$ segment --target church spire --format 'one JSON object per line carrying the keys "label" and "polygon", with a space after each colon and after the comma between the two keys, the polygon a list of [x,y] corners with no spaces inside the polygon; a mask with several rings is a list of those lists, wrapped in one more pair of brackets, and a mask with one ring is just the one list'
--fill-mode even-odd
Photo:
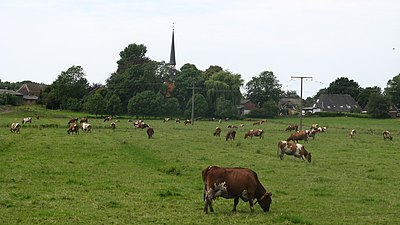
{"label": "church spire", "polygon": [[174,67],[175,67],[176,63],[175,54],[174,36],[174,30],[173,28],[172,37],[172,42],[171,46],[170,59],[169,64]]}

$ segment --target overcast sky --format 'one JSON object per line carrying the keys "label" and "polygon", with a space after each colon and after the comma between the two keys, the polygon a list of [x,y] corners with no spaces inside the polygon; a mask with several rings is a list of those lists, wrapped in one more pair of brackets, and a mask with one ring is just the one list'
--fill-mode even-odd
{"label": "overcast sky", "polygon": [[362,88],[373,86],[386,87],[387,81],[400,73],[400,0],[219,0],[111,0],[0,0],[0,80],[13,82],[27,80],[51,84],[61,72],[74,65],[82,66],[90,83],[104,83],[110,74],[116,70],[120,52],[131,43],[143,44],[148,48],[147,57],[157,61],[169,61],[172,31],[174,22],[177,69],[186,63],[195,64],[199,70],[205,70],[211,65],[218,65],[227,70],[241,75],[245,82],[265,71],[272,71],[281,83],[284,90],[294,90],[300,93],[300,79],[291,79],[291,76],[310,76],[314,79],[304,80],[303,97],[314,96],[319,89],[327,87],[338,77],[347,77],[359,83]]}

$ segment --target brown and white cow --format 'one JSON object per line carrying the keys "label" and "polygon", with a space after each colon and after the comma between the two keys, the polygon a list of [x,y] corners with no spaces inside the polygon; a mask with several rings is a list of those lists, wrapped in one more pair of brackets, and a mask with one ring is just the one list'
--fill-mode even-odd
{"label": "brown and white cow", "polygon": [[356,131],[355,129],[352,129],[349,134],[350,138],[354,138],[355,137],[357,132]]}
{"label": "brown and white cow", "polygon": [[261,138],[259,139],[263,138],[264,130],[260,129],[256,129],[254,130],[253,129],[249,130],[247,133],[246,132],[244,137],[245,139],[248,137],[254,138],[252,137],[254,136]]}
{"label": "brown and white cow", "polygon": [[253,123],[253,127],[255,125],[260,125],[264,123],[264,121],[257,121]]}
{"label": "brown and white cow", "polygon": [[78,134],[79,134],[79,128],[77,124],[75,123],[73,124],[71,124],[68,129],[67,132],[69,134],[73,133]]}
{"label": "brown and white cow", "polygon": [[231,140],[235,140],[236,132],[236,130],[232,129],[228,130],[228,131],[226,135],[226,141]]}
{"label": "brown and white cow", "polygon": [[153,137],[152,136],[154,135],[154,129],[152,127],[148,127],[146,132],[148,136],[149,139]]}
{"label": "brown and white cow", "polygon": [[221,131],[222,131],[220,127],[216,127],[215,132],[214,130],[213,136],[217,136],[220,137]]}
{"label": "brown and white cow", "polygon": [[163,122],[168,122],[170,119],[171,118],[164,118]]}
{"label": "brown and white cow", "polygon": [[25,117],[27,118],[23,118],[22,123],[22,124],[30,122],[29,123],[33,122],[32,121],[32,118],[30,117]]}
{"label": "brown and white cow", "polygon": [[384,140],[392,140],[392,138],[391,133],[387,130],[383,132],[383,136]]}
{"label": "brown and white cow", "polygon": [[192,121],[189,119],[185,120],[184,123],[185,125],[190,124],[192,124]]}
{"label": "brown and white cow", "polygon": [[72,122],[72,124],[77,122],[78,120],[78,118],[71,118],[68,123],[69,124],[71,124]]}
{"label": "brown and white cow", "polygon": [[295,131],[293,130],[298,131],[298,125],[288,125],[288,127],[284,130],[287,131]]}
{"label": "brown and white cow", "polygon": [[81,127],[84,132],[91,132],[91,128],[92,128],[91,124],[83,122],[81,125]]}
{"label": "brown and white cow", "polygon": [[21,125],[18,123],[13,123],[10,125],[10,129],[11,133],[19,133],[20,131]]}
{"label": "brown and white cow", "polygon": [[80,119],[80,123],[88,123],[88,118],[84,117]]}
{"label": "brown and white cow", "polygon": [[[233,212],[235,211],[239,201],[239,198],[246,202],[249,202],[250,210],[254,211],[254,204],[259,203],[264,212],[269,212],[272,199],[272,193],[266,191],[266,190],[259,180],[257,174],[250,169],[244,168],[227,168],[214,166],[210,166],[203,170],[202,171],[202,177],[204,185],[204,192],[203,196],[205,204],[203,212],[208,213],[208,208],[213,213],[212,201],[218,197],[222,197],[228,199],[234,198]],[[256,198],[257,202],[253,202]]]}
{"label": "brown and white cow", "polygon": [[116,126],[116,123],[115,122],[111,122],[110,127],[112,130],[115,130]]}
{"label": "brown and white cow", "polygon": [[110,121],[112,120],[112,116],[106,116],[103,121],[103,122]]}
{"label": "brown and white cow", "polygon": [[176,124],[177,123],[180,123],[180,119],[175,119]]}
{"label": "brown and white cow", "polygon": [[287,141],[291,141],[298,142],[300,140],[304,140],[306,143],[308,140],[308,139],[310,131],[308,130],[301,130],[299,131],[298,131],[294,133],[293,133],[288,137]]}
{"label": "brown and white cow", "polygon": [[306,150],[303,145],[286,141],[280,141],[278,144],[278,153],[281,160],[283,159],[284,154],[291,155],[292,155],[295,157],[302,158],[304,161],[307,157],[308,162],[311,162],[311,153]]}

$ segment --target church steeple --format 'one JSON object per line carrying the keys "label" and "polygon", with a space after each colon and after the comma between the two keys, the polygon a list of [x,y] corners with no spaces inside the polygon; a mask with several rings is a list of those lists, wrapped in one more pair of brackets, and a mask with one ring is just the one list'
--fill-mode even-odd
{"label": "church steeple", "polygon": [[172,37],[172,42],[171,46],[170,59],[169,64],[174,67],[175,67],[176,63],[175,54],[174,36],[174,30],[173,28]]}

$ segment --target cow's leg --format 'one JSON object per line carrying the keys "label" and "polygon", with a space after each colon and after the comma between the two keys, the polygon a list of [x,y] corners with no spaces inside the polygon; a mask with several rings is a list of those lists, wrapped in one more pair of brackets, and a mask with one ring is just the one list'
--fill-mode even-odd
{"label": "cow's leg", "polygon": [[250,209],[253,213],[254,209],[254,205],[253,200],[254,200],[254,196],[252,197],[250,197],[249,202]]}
{"label": "cow's leg", "polygon": [[239,200],[239,197],[235,197],[234,199],[234,203],[233,210],[232,211],[236,212],[236,208],[238,204]]}
{"label": "cow's leg", "polygon": [[205,197],[205,201],[204,212],[207,213],[208,213],[208,209],[209,207],[211,212],[213,212],[214,211],[212,205],[212,201],[214,194],[214,193],[213,189],[210,189],[210,190],[206,192]]}

